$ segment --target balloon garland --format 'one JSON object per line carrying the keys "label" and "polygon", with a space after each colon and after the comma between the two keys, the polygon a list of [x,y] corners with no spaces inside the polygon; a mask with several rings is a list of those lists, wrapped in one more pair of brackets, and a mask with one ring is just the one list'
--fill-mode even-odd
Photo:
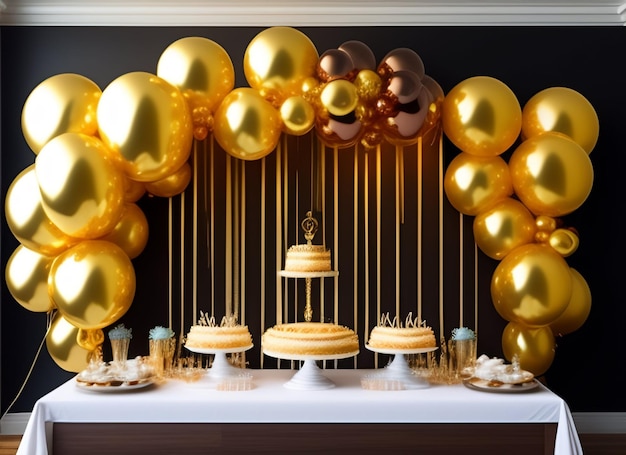
{"label": "balloon garland", "polygon": [[[359,146],[371,151],[385,141],[398,146],[413,145],[428,132],[440,128],[461,151],[447,169],[444,184],[449,202],[461,213],[474,216],[475,242],[489,256],[502,261],[492,278],[492,297],[497,311],[510,322],[502,335],[505,356],[519,355],[522,366],[540,375],[550,365],[554,352],[554,335],[575,331],[588,316],[591,296],[583,277],[562,259],[575,251],[579,239],[574,231],[561,226],[558,218],[580,207],[591,190],[593,171],[588,156],[598,138],[597,118],[590,104],[577,92],[559,87],[539,93],[522,110],[514,94],[504,83],[488,77],[471,78],[454,87],[446,97],[436,81],[427,75],[421,57],[409,48],[392,49],[378,65],[370,47],[359,41],[349,41],[320,55],[308,36],[291,27],[271,27],[257,34],[245,50],[243,65],[248,87],[234,87],[234,67],[224,48],[203,37],[185,37],[170,44],[160,56],[155,73],[131,72],[115,79],[103,90],[84,76],[70,73],[56,75],[40,83],[29,95],[22,110],[22,128],[26,142],[36,156],[35,163],[20,173],[8,188],[5,207],[8,225],[20,244],[6,265],[6,283],[13,297],[26,309],[51,315],[46,341],[49,354],[62,369],[80,372],[105,340],[102,329],[122,317],[131,305],[135,290],[135,275],[131,260],[140,254],[148,241],[148,222],[136,203],[144,194],[170,198],[185,192],[193,173],[189,160],[194,140],[203,141],[211,134],[226,153],[239,160],[259,160],[277,149],[281,135],[301,136],[313,130],[325,145],[338,149]],[[500,156],[523,134],[524,140],[507,164]]]}

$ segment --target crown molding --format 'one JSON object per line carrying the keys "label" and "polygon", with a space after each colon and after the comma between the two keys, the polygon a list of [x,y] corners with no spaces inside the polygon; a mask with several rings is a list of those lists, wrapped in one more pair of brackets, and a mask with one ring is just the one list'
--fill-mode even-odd
{"label": "crown molding", "polygon": [[547,0],[530,2],[497,0],[468,1],[450,0],[429,1],[425,0],[406,0],[385,2],[369,0],[344,0],[340,1],[268,0],[227,1],[221,0],[139,0],[131,1],[111,0],[107,1],[83,0],[0,0],[0,25],[31,26],[274,26],[278,25],[299,26],[463,26],[467,25],[496,26],[623,26],[626,22],[626,4],[608,0]]}

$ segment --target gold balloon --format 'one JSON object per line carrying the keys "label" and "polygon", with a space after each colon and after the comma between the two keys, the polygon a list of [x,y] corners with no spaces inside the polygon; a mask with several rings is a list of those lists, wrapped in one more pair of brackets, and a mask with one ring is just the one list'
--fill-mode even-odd
{"label": "gold balloon", "polygon": [[100,239],[114,243],[122,249],[130,259],[136,258],[144,249],[147,243],[149,234],[149,228],[147,218],[141,209],[135,203],[126,203],[119,221],[112,231]]}
{"label": "gold balloon", "polygon": [[512,146],[517,139],[521,131],[522,113],[520,105],[515,95],[508,86],[495,78],[484,76],[475,76],[467,79],[459,83],[448,93],[443,102],[442,121],[444,132],[451,142],[463,151],[474,155],[485,156],[494,156],[502,153]]}
{"label": "gold balloon", "polygon": [[76,340],[78,345],[83,348],[89,351],[94,351],[100,347],[104,341],[105,337],[104,332],[100,329],[87,330],[79,329]]}
{"label": "gold balloon", "polygon": [[549,327],[531,328],[515,322],[510,322],[503,331],[502,338],[502,347],[505,358],[512,362],[514,355],[518,356],[521,369],[532,372],[535,376],[541,376],[548,370],[554,360],[556,347],[554,335]]}
{"label": "gold balloon", "polygon": [[215,115],[215,125],[214,136],[221,147],[232,156],[244,160],[256,160],[262,158],[272,152],[276,146],[280,137],[282,126],[282,122],[279,112],[255,90],[250,88],[237,88],[228,95],[221,104]]}
{"label": "gold balloon", "polygon": [[283,124],[283,131],[288,134],[296,136],[301,136],[307,133],[313,128],[315,120],[315,112],[313,106],[301,96],[298,95],[287,98],[280,108],[280,114]]}
{"label": "gold balloon", "polygon": [[82,347],[78,344],[79,329],[66,320],[59,312],[53,318],[50,327],[46,336],[46,344],[48,352],[56,364],[64,370],[77,373],[85,369],[89,363],[91,356],[91,351]]}
{"label": "gold balloon", "polygon": [[152,182],[145,182],[145,188],[147,192],[155,196],[164,197],[172,197],[185,191],[191,180],[192,174],[191,164],[185,163],[182,167],[172,174],[160,180]]}
{"label": "gold balloon", "polygon": [[54,261],[51,268],[48,283],[48,291],[60,312],[73,325],[82,329],[95,329],[107,326],[119,319],[130,308],[135,292],[136,283],[134,268],[129,258],[120,247],[110,242],[101,240],[86,240],[59,255]]}
{"label": "gold balloon", "polygon": [[569,267],[563,258],[550,247],[542,244],[527,244],[516,248],[505,257],[496,268],[492,277],[491,286],[491,294],[495,309],[505,320],[519,322],[528,326],[536,327],[549,325],[564,312],[571,298],[572,292],[572,280]]}
{"label": "gold balloon", "polygon": [[53,76],[40,83],[29,95],[24,104],[21,119],[22,130],[27,143],[34,153],[38,154],[43,146],[54,137],[67,132],[81,133],[89,135],[95,135],[98,129],[96,110],[102,91],[93,81],[79,74],[66,73]]}
{"label": "gold balloon", "polygon": [[243,64],[245,77],[251,87],[260,91],[262,96],[279,104],[289,96],[301,94],[302,83],[308,78],[315,75],[319,57],[318,51],[312,41],[303,33],[296,29],[289,27],[279,26],[263,30],[252,39],[245,50]]}
{"label": "gold balloon", "polygon": [[496,202],[511,195],[513,191],[508,167],[505,161],[499,156],[483,157],[461,152],[452,161],[446,170],[444,178],[444,189],[447,197],[452,206],[460,212],[464,214],[473,216],[488,208]]}
{"label": "gold balloon", "polygon": [[146,192],[145,186],[143,182],[139,182],[131,179],[125,176],[124,181],[124,200],[127,202],[135,202],[139,200]]}
{"label": "gold balloon", "polygon": [[326,84],[322,90],[321,95],[321,101],[323,106],[327,109],[330,114],[337,116],[343,116],[349,114],[356,108],[358,100],[357,90],[354,84],[347,80],[341,79],[337,79]]}
{"label": "gold balloon", "polygon": [[157,75],[180,89],[182,93],[187,100],[194,115],[194,137],[200,141],[205,137],[198,137],[197,132],[211,129],[211,116],[225,96],[234,88],[235,77],[233,64],[227,52],[217,43],[209,39],[201,37],[186,37],[178,40],[169,45],[160,56],[157,67]]}
{"label": "gold balloon", "polygon": [[104,146],[100,140],[94,137],[76,133],[65,133],[49,141],[41,150],[35,161],[35,169],[44,210],[53,223],[66,234],[74,237],[87,239],[100,237],[110,231],[118,221],[123,209],[124,199],[124,183],[123,176],[106,153]]}
{"label": "gold balloon", "polygon": [[536,216],[535,222],[538,230],[544,232],[550,233],[554,231],[557,227],[557,221],[555,218],[543,215]]}
{"label": "gold balloon", "polygon": [[546,133],[526,140],[516,148],[509,159],[509,167],[514,190],[521,201],[536,215],[545,215],[557,217],[571,213],[582,205],[590,193],[594,178],[594,172],[589,156],[578,144],[562,135],[555,133]]}
{"label": "gold balloon", "polygon": [[572,139],[584,149],[587,153],[591,153],[597,142],[599,134],[599,121],[596,111],[588,100],[577,91],[564,87],[552,87],[535,94],[525,105],[522,111],[522,136],[526,139],[548,132],[562,133]]}
{"label": "gold balloon", "polygon": [[587,319],[590,313],[592,301],[592,295],[588,284],[584,278],[577,270],[570,268],[572,276],[572,296],[568,305],[564,312],[554,321],[549,325],[555,335],[565,335],[573,332],[579,329]]}
{"label": "gold balloon", "polygon": [[55,256],[80,241],[64,233],[52,222],[44,210],[35,171],[34,163],[21,171],[8,188],[5,200],[5,213],[8,226],[13,234],[20,243],[32,250],[48,256]]}
{"label": "gold balloon", "polygon": [[473,233],[476,244],[487,256],[500,261],[511,251],[517,247],[532,242],[536,231],[535,219],[525,206],[515,199],[505,197],[490,208],[479,213],[473,221]]}
{"label": "gold balloon", "polygon": [[382,81],[380,76],[374,71],[370,69],[362,69],[357,75],[354,82],[359,100],[368,101],[376,101],[380,94],[382,89]]}
{"label": "gold balloon", "polygon": [[113,81],[104,89],[97,111],[100,136],[118,165],[129,178],[142,182],[154,181],[164,178],[177,170],[189,159],[193,137],[193,127],[187,102],[178,88],[158,76],[145,72],[133,72],[122,75]]}
{"label": "gold balloon", "polygon": [[571,255],[578,249],[579,243],[579,239],[576,233],[569,229],[560,228],[551,233],[548,241],[551,247],[564,257],[567,257]]}
{"label": "gold balloon", "polygon": [[19,245],[14,251],[7,262],[5,270],[5,277],[8,290],[18,303],[29,311],[38,312],[48,312],[54,308],[54,305],[48,294],[47,282],[50,268],[54,257],[46,256]]}

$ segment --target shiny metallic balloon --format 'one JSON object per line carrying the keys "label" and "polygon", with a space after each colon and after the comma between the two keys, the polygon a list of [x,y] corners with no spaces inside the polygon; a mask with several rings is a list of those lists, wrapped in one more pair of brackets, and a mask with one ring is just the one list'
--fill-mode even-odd
{"label": "shiny metallic balloon", "polygon": [[14,251],[7,262],[5,270],[5,277],[7,288],[15,300],[23,307],[30,311],[37,312],[49,312],[54,308],[54,304],[48,294],[48,288],[47,284],[50,268],[54,257],[43,255],[37,252],[30,250],[22,245],[19,245]]}
{"label": "shiny metallic balloon", "polygon": [[550,327],[531,328],[519,323],[514,322],[510,322],[503,331],[502,338],[502,346],[505,358],[512,362],[514,355],[518,357],[521,369],[532,372],[535,376],[541,376],[548,370],[554,360],[556,348],[555,339]]}
{"label": "shiny metallic balloon", "polygon": [[80,330],[65,319],[60,313],[56,313],[52,320],[50,327],[46,336],[46,345],[48,353],[57,365],[66,371],[78,373],[86,368],[92,355],[92,351],[80,346],[77,341]]}

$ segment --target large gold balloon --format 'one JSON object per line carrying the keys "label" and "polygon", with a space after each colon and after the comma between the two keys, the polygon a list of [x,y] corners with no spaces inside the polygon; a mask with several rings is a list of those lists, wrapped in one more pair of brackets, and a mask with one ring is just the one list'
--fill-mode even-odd
{"label": "large gold balloon", "polygon": [[572,280],[569,267],[564,259],[549,246],[541,244],[527,244],[516,248],[505,257],[496,268],[492,277],[491,286],[491,294],[495,309],[505,320],[518,322],[532,327],[547,326],[557,319],[565,310],[571,298],[572,292]]}
{"label": "large gold balloon", "polygon": [[131,259],[137,257],[144,249],[147,243],[149,234],[149,228],[147,218],[141,209],[135,203],[126,203],[122,214],[117,224],[111,232],[101,238],[101,240],[105,240],[113,243],[119,246],[126,254]]}
{"label": "large gold balloon", "polygon": [[557,217],[571,213],[582,205],[589,195],[593,185],[594,173],[591,161],[587,153],[575,142],[558,133],[546,133],[526,140],[516,148],[509,159],[509,167],[514,190],[521,201],[536,215],[545,215]]}
{"label": "large gold balloon", "polygon": [[513,194],[513,189],[507,164],[500,156],[487,157],[472,155],[468,153],[461,152],[452,161],[446,170],[444,178],[444,189],[447,197],[452,206],[460,212],[464,214],[473,216],[488,208],[496,202]]}
{"label": "large gold balloon", "polygon": [[66,320],[59,312],[53,318],[50,327],[46,336],[46,344],[48,352],[56,364],[66,371],[78,373],[86,368],[92,355],[92,351],[83,347],[78,344],[79,329]]}
{"label": "large gold balloon", "polygon": [[312,105],[300,95],[295,95],[286,99],[280,107],[280,114],[283,124],[283,131],[288,134],[296,136],[301,136],[307,133],[313,128],[315,120],[315,111]]}
{"label": "large gold balloon", "polygon": [[81,133],[89,135],[95,135],[98,127],[96,113],[97,107],[102,91],[94,82],[82,75],[71,73],[65,73],[53,76],[45,80],[35,87],[26,100],[23,107],[21,119],[22,130],[27,143],[34,153],[38,154],[42,147],[54,137],[67,132]]}
{"label": "large gold balloon", "polygon": [[255,90],[251,88],[237,88],[228,95],[221,104],[215,115],[215,125],[214,136],[221,147],[232,156],[244,160],[256,160],[262,158],[272,152],[277,145],[281,132],[282,124],[279,112]]}
{"label": "large gold balloon", "polygon": [[193,127],[187,102],[178,88],[158,76],[145,72],[132,72],[122,75],[113,81],[104,89],[97,111],[100,136],[119,166],[129,178],[142,182],[153,181],[161,179],[171,174],[181,167],[189,158],[193,137]]}
{"label": "large gold balloon", "polygon": [[184,37],[170,44],[160,56],[157,67],[157,75],[180,89],[187,100],[191,109],[194,125],[194,137],[199,140],[205,139],[200,132],[208,131],[211,127],[211,116],[225,96],[234,88],[235,77],[233,64],[227,52],[218,43],[203,37]]}
{"label": "large gold balloon", "polygon": [[554,335],[549,327],[531,328],[515,322],[510,322],[503,331],[502,338],[502,347],[505,358],[512,362],[514,355],[518,356],[521,369],[532,372],[535,376],[541,376],[548,370],[554,360],[556,347]]}
{"label": "large gold balloon", "polygon": [[572,89],[564,87],[551,87],[537,93],[526,103],[522,111],[522,137],[526,139],[539,135],[545,132],[554,132],[561,133],[572,139],[584,149],[587,153],[591,153],[597,142],[599,131],[599,121],[596,111],[588,100],[580,93]]}
{"label": "large gold balloon", "polygon": [[463,151],[474,155],[485,156],[493,156],[501,154],[513,145],[520,134],[522,119],[522,111],[518,100],[509,87],[502,82],[494,78],[486,76],[477,76],[466,79],[455,86],[445,97],[442,108],[442,122],[444,132],[451,142]]}
{"label": "large gold balloon", "polygon": [[501,260],[516,247],[533,242],[536,230],[535,219],[527,208],[517,200],[507,197],[497,202],[490,208],[479,213],[473,221],[473,232],[476,245],[488,256],[497,260]]}
{"label": "large gold balloon", "polygon": [[28,310],[35,312],[48,312],[54,308],[54,305],[48,294],[48,289],[47,282],[50,269],[54,257],[46,256],[19,245],[14,251],[7,262],[5,270],[5,277],[8,290],[18,303]]}
{"label": "large gold balloon", "polygon": [[48,292],[62,315],[73,325],[82,329],[95,329],[105,327],[118,320],[130,308],[135,292],[136,283],[134,268],[128,256],[120,247],[110,242],[101,240],[86,240],[59,255],[54,261],[51,268],[48,283]]}
{"label": "large gold balloon", "polygon": [[252,39],[245,50],[243,63],[245,77],[251,87],[259,91],[263,97],[273,102],[275,106],[279,106],[289,96],[301,94],[302,83],[308,78],[315,75],[319,57],[318,51],[312,41],[303,33],[296,29],[290,27],[278,26],[263,30]]}
{"label": "large gold balloon", "polygon": [[45,255],[55,256],[80,241],[64,233],[52,222],[44,210],[35,171],[34,163],[21,171],[8,188],[5,200],[5,213],[8,226],[13,234],[20,243],[32,250]]}
{"label": "large gold balloon", "polygon": [[64,133],[48,142],[42,149],[36,159],[35,169],[44,210],[53,223],[69,236],[80,238],[97,238],[109,232],[118,221],[123,209],[124,199],[124,183],[123,176],[108,156],[103,144],[98,138],[77,133]]}
{"label": "large gold balloon", "polygon": [[564,312],[554,321],[549,325],[555,335],[565,335],[573,332],[579,329],[586,321],[591,311],[592,297],[590,288],[584,277],[575,268],[570,268],[572,279],[572,296]]}
{"label": "large gold balloon", "polygon": [[182,167],[172,174],[160,180],[152,182],[145,182],[145,188],[147,192],[155,196],[164,197],[172,197],[185,191],[191,180],[192,174],[191,164],[185,163]]}

